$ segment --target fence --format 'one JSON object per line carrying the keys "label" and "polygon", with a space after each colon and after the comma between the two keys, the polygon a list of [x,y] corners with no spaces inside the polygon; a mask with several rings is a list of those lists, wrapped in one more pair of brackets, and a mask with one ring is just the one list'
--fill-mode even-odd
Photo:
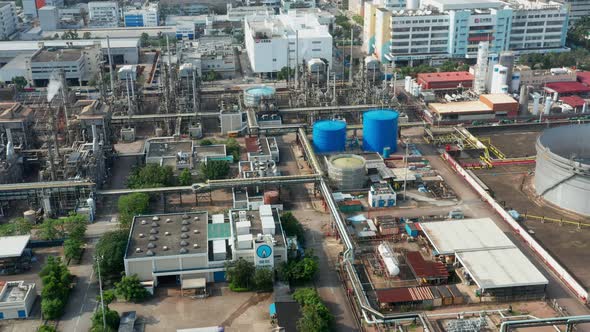
{"label": "fence", "polygon": [[462,176],[480,196],[483,201],[488,203],[502,218],[542,260],[545,264],[549,266],[562,281],[586,304],[588,300],[588,293],[583,286],[578,283],[569,272],[564,269],[529,233],[503,208],[477,183],[475,179],[468,174],[446,151],[442,153],[442,158],[450,164],[456,172]]}

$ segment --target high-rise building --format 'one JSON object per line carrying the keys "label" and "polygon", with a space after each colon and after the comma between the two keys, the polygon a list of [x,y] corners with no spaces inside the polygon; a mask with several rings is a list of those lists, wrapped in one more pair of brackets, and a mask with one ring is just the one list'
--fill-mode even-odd
{"label": "high-rise building", "polygon": [[15,3],[13,2],[0,2],[0,39],[2,40],[7,39],[16,32],[18,22],[17,19]]}
{"label": "high-rise building", "polygon": [[117,2],[107,1],[92,1],[88,3],[88,7],[89,27],[119,27],[120,14],[119,9]]}
{"label": "high-rise building", "polygon": [[568,50],[565,45],[568,23],[568,13],[566,5],[553,1],[503,0],[424,0],[419,4],[414,0],[406,2],[409,9],[394,10],[369,2],[365,3],[364,28],[364,48],[367,53],[374,54],[383,62],[398,61],[432,60],[441,61],[446,58],[476,58],[480,41],[489,41],[489,54],[498,54],[503,51],[512,50],[516,55],[526,53],[562,52]]}
{"label": "high-rise building", "polygon": [[580,20],[582,17],[590,15],[590,0],[559,0],[564,3],[569,9],[570,24],[573,24]]}
{"label": "high-rise building", "polygon": [[54,31],[58,29],[59,25],[59,13],[57,8],[53,6],[45,6],[38,10],[38,14],[40,26],[43,31]]}
{"label": "high-rise building", "polygon": [[126,27],[148,27],[159,26],[158,3],[151,3],[141,8],[129,8],[124,11],[123,16],[124,22]]}

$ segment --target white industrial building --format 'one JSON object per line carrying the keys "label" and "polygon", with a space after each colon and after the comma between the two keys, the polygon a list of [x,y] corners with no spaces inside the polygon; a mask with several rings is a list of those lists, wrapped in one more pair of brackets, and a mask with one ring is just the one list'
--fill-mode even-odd
{"label": "white industrial building", "polygon": [[[31,55],[44,48],[58,48],[77,47],[92,46],[96,43],[100,43],[103,56],[106,61],[107,47],[107,39],[80,39],[78,40],[55,40],[33,41],[0,41],[0,64],[8,62],[17,57],[24,55]],[[110,40],[111,55],[115,64],[137,64],[139,61],[139,38],[119,38]]]}
{"label": "white industrial building", "polygon": [[397,195],[391,186],[386,182],[382,182],[378,183],[374,183],[370,188],[368,195],[368,201],[371,207],[375,208],[384,207],[391,207],[396,205],[397,199]]}
{"label": "white industrial building", "polygon": [[294,68],[297,63],[305,62],[313,58],[318,58],[327,60],[330,67],[332,60],[332,37],[328,31],[328,27],[320,24],[317,17],[313,15],[278,15],[270,17],[263,17],[257,16],[247,17],[245,21],[245,43],[252,70],[256,73],[271,73],[280,71],[284,66]]}
{"label": "white industrial building", "polygon": [[235,49],[232,41],[232,37],[228,36],[203,36],[197,40],[185,42],[183,44],[181,55],[181,62],[184,64],[191,64],[196,70],[199,77],[204,73],[213,71],[224,78],[234,77],[236,69],[236,62]]}
{"label": "white industrial building", "polygon": [[31,313],[33,305],[37,297],[36,288],[35,283],[20,281],[12,281],[4,282],[0,282],[2,288],[0,292],[0,319],[23,319],[29,317]]}
{"label": "white industrial building", "polygon": [[271,268],[287,260],[287,247],[280,223],[278,211],[268,206],[261,206],[260,211],[246,211],[230,210],[229,215],[210,215],[205,211],[147,216],[136,216],[131,227],[124,263],[126,275],[137,275],[140,280],[156,285],[167,282],[181,283],[186,279],[203,278],[208,282],[225,281],[225,262],[243,259],[253,262],[257,267],[266,267]]}
{"label": "white industrial building", "polygon": [[13,2],[0,2],[0,40],[6,40],[17,31],[18,25],[15,3]]}
{"label": "white industrial building", "polygon": [[44,48],[35,53],[27,64],[28,76],[35,86],[45,86],[53,76],[57,73],[63,72],[65,79],[69,81],[73,84],[82,84],[91,80],[98,71],[103,57],[101,50],[100,41],[96,41],[96,44],[89,46],[54,49],[50,48]]}
{"label": "white industrial building", "polygon": [[157,3],[150,3],[140,8],[132,7],[127,7],[123,13],[124,26],[128,27],[153,27],[159,25],[159,7]]}
{"label": "white industrial building", "polygon": [[543,297],[545,292],[548,281],[543,275],[490,218],[481,218],[479,219],[468,219],[437,222],[424,222],[420,223],[422,230],[433,247],[432,255],[436,256],[440,255],[455,258],[456,262],[460,263],[457,273],[464,282],[476,284],[478,294],[500,298],[519,298],[526,299]]}
{"label": "white industrial building", "polygon": [[376,56],[380,61],[387,62],[392,61],[437,60],[441,61],[446,58],[475,58],[478,50],[478,44],[483,41],[490,41],[489,52],[497,55],[502,51],[513,50],[516,54],[531,53],[558,52],[567,51],[565,41],[568,25],[568,9],[564,4],[553,1],[495,0],[466,1],[462,0],[424,0],[420,1],[408,1],[406,8],[398,10],[389,9],[381,5],[370,2],[365,2],[363,39],[365,52]]}
{"label": "white industrial building", "polygon": [[565,3],[569,8],[570,25],[572,25],[581,19],[582,17],[590,15],[590,0],[560,0]]}
{"label": "white industrial building", "polygon": [[88,16],[89,20],[88,25],[91,27],[119,27],[120,15],[119,7],[117,2],[109,1],[92,1],[88,3]]}
{"label": "white industrial building", "polygon": [[39,25],[43,31],[51,31],[56,30],[60,27],[59,24],[60,20],[58,8],[53,6],[45,6],[38,10]]}

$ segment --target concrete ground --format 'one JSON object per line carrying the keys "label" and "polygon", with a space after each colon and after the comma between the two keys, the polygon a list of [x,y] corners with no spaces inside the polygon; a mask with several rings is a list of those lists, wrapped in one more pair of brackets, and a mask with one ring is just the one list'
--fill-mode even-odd
{"label": "concrete ground", "polygon": [[137,304],[117,302],[110,305],[111,308],[120,312],[135,310],[146,332],[155,331],[173,331],[180,329],[214,326],[224,326],[227,331],[269,331],[271,327],[269,313],[269,306],[272,301],[272,293],[255,293],[251,292],[237,293],[230,291],[224,283],[222,287],[217,286],[209,290],[213,295],[205,299],[193,299],[189,297],[181,297],[178,287],[156,289],[156,293],[153,299],[141,304]]}

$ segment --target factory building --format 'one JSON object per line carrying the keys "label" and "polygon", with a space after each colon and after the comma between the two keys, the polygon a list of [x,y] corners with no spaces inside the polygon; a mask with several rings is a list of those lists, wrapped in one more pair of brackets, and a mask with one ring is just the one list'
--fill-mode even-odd
{"label": "factory building", "polygon": [[213,145],[205,145],[201,146],[199,145],[193,147],[193,157],[195,163],[206,163],[212,160],[222,160],[233,161],[233,156],[227,156],[226,151],[226,144],[215,144]]}
{"label": "factory building", "polygon": [[[367,53],[376,55],[381,62],[399,61],[408,62],[418,60],[442,60],[446,58],[476,58],[479,41],[490,41],[489,52],[497,55],[502,51],[512,50],[519,54],[529,53],[562,52],[568,50],[565,45],[568,23],[568,11],[565,5],[556,1],[540,2],[532,2],[524,0],[503,0],[477,1],[447,0],[423,0],[418,8],[407,8],[399,10],[389,9],[383,5],[369,2],[365,2],[364,19],[364,48]],[[415,0],[407,3],[415,6]]]}
{"label": "factory building", "polygon": [[98,71],[100,67],[100,63],[103,57],[101,50],[100,42],[98,40],[95,45],[89,46],[55,49],[46,47],[38,51],[31,57],[27,67],[31,81],[36,86],[46,86],[51,78],[57,73],[63,72],[65,79],[75,85],[81,85],[91,80]]}
{"label": "factory building", "polygon": [[368,193],[368,201],[370,206],[374,208],[389,207],[395,206],[397,201],[397,195],[391,186],[386,182],[381,182],[372,184]]}
{"label": "factory building", "polygon": [[482,120],[499,118],[514,117],[518,115],[518,102],[506,94],[501,93],[497,94],[488,94],[480,95],[479,100],[458,102],[440,103],[430,103],[427,114],[432,119],[436,121],[443,121],[447,120],[454,121],[463,121]]}
{"label": "factory building", "polygon": [[146,164],[156,164],[162,166],[170,166],[176,171],[181,171],[186,168],[191,169],[193,168],[193,141],[178,141],[167,138],[155,138],[146,140],[145,146],[146,160]]}
{"label": "factory building", "polygon": [[6,40],[10,38],[17,30],[18,26],[15,3],[13,2],[0,2],[0,40]]}
{"label": "factory building", "polygon": [[28,318],[31,314],[33,305],[37,297],[36,287],[35,283],[33,283],[22,281],[1,281],[0,285],[2,288],[0,291],[0,319],[21,319]]}
{"label": "factory building", "polygon": [[468,72],[442,72],[438,73],[419,73],[417,76],[417,83],[421,85],[422,89],[431,90],[455,90],[461,87],[467,89],[471,88],[473,84],[474,76]]}
{"label": "factory building", "polygon": [[120,15],[119,7],[117,2],[109,1],[92,1],[88,3],[88,20],[89,18],[88,26],[98,28],[119,27]]}
{"label": "factory building", "polygon": [[256,73],[274,73],[287,66],[293,68],[298,63],[306,62],[313,58],[325,59],[331,67],[332,59],[332,37],[328,31],[328,27],[320,24],[317,17],[313,15],[278,15],[269,17],[254,16],[245,18],[244,28],[246,49],[252,69]]}
{"label": "factory building", "polygon": [[520,79],[520,86],[532,86],[533,88],[540,89],[547,83],[562,82],[576,82],[576,71],[568,68],[553,68],[548,70],[544,69],[535,70],[527,66],[519,66],[514,67],[514,73],[519,73]]}
{"label": "factory building", "polygon": [[18,274],[30,270],[32,263],[32,251],[28,247],[30,240],[30,235],[22,235],[18,236],[10,236],[0,237],[0,261],[0,274],[6,275],[7,274]]}
{"label": "factory building", "polygon": [[125,27],[153,27],[159,25],[159,17],[158,12],[159,8],[157,3],[150,3],[145,6],[140,8],[132,7],[127,7],[123,13],[123,19]]}
{"label": "factory building", "polygon": [[181,55],[181,62],[184,64],[191,64],[196,70],[199,76],[212,71],[220,75],[224,78],[229,78],[235,76],[236,66],[235,51],[231,36],[202,36],[198,40],[183,43]]}
{"label": "factory building", "polygon": [[439,256],[448,260],[458,262],[460,267],[456,269],[457,274],[464,283],[473,284],[477,287],[476,293],[483,297],[492,297],[498,299],[528,299],[543,298],[548,281],[543,275],[491,219],[487,218],[473,219],[454,220],[442,222],[420,222],[421,229],[431,244],[433,256]]}
{"label": "factory building", "polygon": [[258,211],[230,210],[228,217],[222,214],[210,215],[205,211],[147,216],[136,216],[133,220],[124,261],[126,275],[138,275],[139,279],[155,286],[168,283],[181,284],[187,280],[203,277],[207,282],[225,281],[225,262],[244,259],[254,263],[256,267],[272,268],[287,260],[287,251],[286,242],[280,222],[278,211],[269,205],[261,205]]}
{"label": "factory building", "polygon": [[278,163],[280,160],[279,150],[276,139],[275,137],[246,137],[245,140],[246,149],[247,151],[248,161],[265,161],[272,160]]}

